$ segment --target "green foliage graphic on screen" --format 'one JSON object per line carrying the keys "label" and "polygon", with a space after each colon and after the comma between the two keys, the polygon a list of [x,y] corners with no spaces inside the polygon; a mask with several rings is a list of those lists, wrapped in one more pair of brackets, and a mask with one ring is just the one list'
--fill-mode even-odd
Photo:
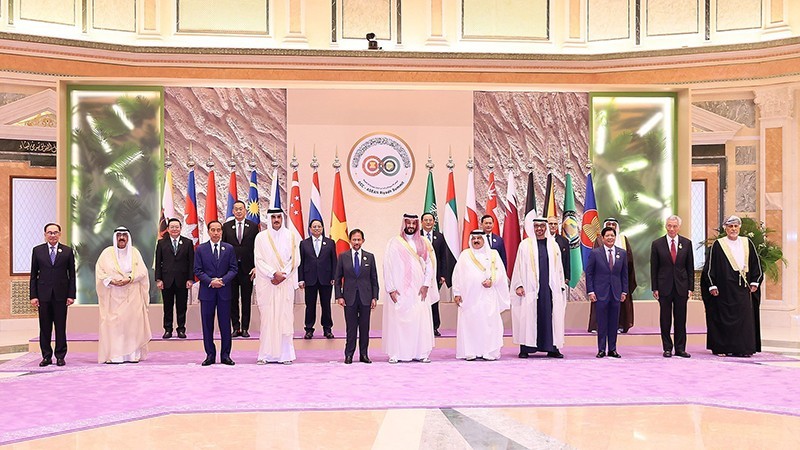
{"label": "green foliage graphic on screen", "polygon": [[75,87],[69,90],[69,119],[68,180],[69,198],[68,213],[70,241],[78,253],[77,267],[78,299],[79,303],[96,303],[95,278],[95,264],[101,252],[112,244],[113,230],[120,225],[130,229],[132,243],[139,251],[150,273],[151,302],[158,298],[152,270],[160,209],[161,182],[163,175],[162,147],[163,143],[162,123],[163,109],[163,97],[161,88],[140,89],[136,88],[122,90],[118,87],[111,89]]}

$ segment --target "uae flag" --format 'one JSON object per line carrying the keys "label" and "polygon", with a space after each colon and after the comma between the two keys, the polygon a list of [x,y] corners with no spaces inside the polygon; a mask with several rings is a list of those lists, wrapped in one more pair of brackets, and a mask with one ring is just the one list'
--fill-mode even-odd
{"label": "uae flag", "polygon": [[454,175],[452,169],[450,169],[448,180],[446,195],[446,202],[443,210],[442,221],[442,231],[446,244],[447,249],[446,260],[447,266],[444,272],[445,276],[445,282],[448,287],[452,287],[452,275],[453,269],[461,251],[461,245],[458,227],[457,207],[456,200],[454,182]]}
{"label": "uae flag", "polygon": [[336,243],[336,253],[339,254],[350,249],[346,216],[342,189],[340,172],[337,167],[335,174],[330,233],[330,238]]}

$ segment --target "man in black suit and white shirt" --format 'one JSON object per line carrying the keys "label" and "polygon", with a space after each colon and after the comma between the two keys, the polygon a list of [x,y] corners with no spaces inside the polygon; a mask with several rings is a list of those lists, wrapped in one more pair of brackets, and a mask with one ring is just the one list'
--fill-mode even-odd
{"label": "man in black suit and white shirt", "polygon": [[667,235],[653,241],[651,248],[651,279],[653,295],[660,305],[660,324],[663,352],[663,357],[672,357],[673,342],[670,336],[673,314],[675,319],[674,328],[674,343],[675,355],[680,357],[689,358],[690,354],[685,351],[686,339],[687,302],[694,289],[694,263],[692,241],[678,234],[682,221],[678,215],[671,215],[666,222]]}
{"label": "man in black suit and white shirt", "polygon": [[346,330],[345,363],[351,364],[355,350],[357,334],[360,354],[359,361],[366,363],[371,363],[368,354],[370,318],[371,312],[376,306],[379,295],[379,287],[374,255],[361,249],[364,239],[363,231],[354,228],[349,234],[351,250],[343,252],[339,255],[334,280],[337,303],[345,309]]}
{"label": "man in black suit and white shirt", "polygon": [[494,220],[491,215],[483,215],[480,220],[481,228],[487,237],[486,241],[490,244],[490,248],[496,250],[499,254],[503,263],[504,269],[507,267],[507,257],[503,239],[498,235],[491,232],[494,226]]}
{"label": "man in black suit and white shirt", "polygon": [[61,229],[60,225],[53,223],[48,223],[44,228],[44,235],[46,242],[33,248],[30,276],[30,294],[31,304],[38,309],[40,332],[39,340],[43,359],[38,365],[42,367],[52,364],[53,349],[51,345],[51,334],[54,327],[56,340],[55,353],[58,366],[65,366],[65,356],[67,352],[66,330],[67,307],[74,303],[76,295],[75,262],[73,249],[60,243]]}
{"label": "man in black suit and white shirt", "polygon": [[305,331],[304,339],[313,339],[314,327],[316,320],[316,304],[318,295],[321,308],[321,323],[325,337],[329,339],[335,338],[331,331],[333,324],[331,313],[331,296],[333,285],[333,278],[337,263],[337,259],[335,242],[331,239],[323,236],[324,229],[321,220],[313,219],[308,227],[312,235],[300,242],[300,251],[301,259],[298,271],[298,286],[304,290],[306,308],[304,325]]}
{"label": "man in black suit and white shirt", "polygon": [[[445,282],[445,278],[452,278],[452,272],[453,264],[447,264],[446,258],[447,253],[446,248],[446,243],[443,235],[434,229],[435,223],[435,219],[432,213],[428,212],[422,214],[421,219],[422,230],[421,235],[428,240],[434,250],[437,266],[437,288],[440,289]],[[439,309],[439,302],[431,304],[434,333],[435,336],[442,336],[438,329],[441,323]],[[449,277],[445,273],[449,270],[450,272]]]}
{"label": "man in black suit and white shirt", "polygon": [[570,245],[568,240],[561,233],[559,221],[558,217],[552,216],[547,218],[548,227],[550,232],[558,246],[561,253],[561,260],[565,278],[565,284],[569,284],[569,277],[571,272],[570,263]]}
{"label": "man in black suit and white shirt", "polygon": [[[232,245],[235,250],[238,268],[237,274],[230,284],[231,294],[231,315],[232,337],[250,337],[249,328],[251,313],[251,302],[255,272],[255,262],[254,258],[255,238],[259,231],[258,226],[253,222],[246,219],[246,207],[243,201],[236,201],[233,206],[234,220],[226,222],[223,227],[222,241]],[[239,313],[239,301],[241,297],[241,317]]]}
{"label": "man in black suit and white shirt", "polygon": [[157,287],[162,293],[164,316],[163,314],[164,339],[172,338],[173,324],[173,304],[176,313],[177,325],[177,334],[180,339],[186,339],[185,329],[188,293],[192,286],[194,279],[194,246],[192,240],[180,235],[182,225],[179,219],[170,218],[167,227],[168,235],[161,239],[157,243],[155,258],[155,278]]}

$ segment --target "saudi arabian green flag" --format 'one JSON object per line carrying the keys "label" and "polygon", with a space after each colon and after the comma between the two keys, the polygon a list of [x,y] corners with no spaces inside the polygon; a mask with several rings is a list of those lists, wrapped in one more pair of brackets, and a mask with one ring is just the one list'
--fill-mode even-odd
{"label": "saudi arabian green flag", "polygon": [[431,213],[433,216],[435,221],[434,230],[439,231],[438,213],[437,208],[434,186],[432,171],[429,171],[427,182],[427,186],[424,206],[423,213]]}
{"label": "saudi arabian green flag", "polygon": [[569,241],[570,247],[570,260],[569,287],[574,288],[578,283],[583,269],[580,244],[580,222],[577,216],[574,198],[574,192],[571,175],[567,173],[566,180],[563,214],[563,236]]}

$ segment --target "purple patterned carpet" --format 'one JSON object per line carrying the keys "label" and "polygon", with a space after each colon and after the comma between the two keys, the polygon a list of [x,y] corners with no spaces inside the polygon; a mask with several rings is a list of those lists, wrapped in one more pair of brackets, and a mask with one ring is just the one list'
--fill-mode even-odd
{"label": "purple patterned carpet", "polygon": [[[761,365],[765,362],[797,360],[774,354],[760,354],[748,359],[715,357],[699,347],[687,349],[694,355],[691,359],[662,358],[659,349],[651,347],[620,347],[623,358],[597,360],[591,347],[566,348],[564,361],[535,356],[526,360],[516,358],[516,349],[505,347],[501,361],[456,361],[453,348],[434,350],[432,364],[412,363],[390,365],[378,347],[372,350],[374,364],[343,364],[341,351],[303,350],[294,365],[255,365],[255,352],[235,352],[232,356],[238,365],[201,367],[202,352],[156,352],[140,364],[98,365],[94,353],[69,353],[66,367],[38,368],[39,356],[31,353],[1,365],[0,371],[25,371],[30,375],[0,379],[0,396],[13,406],[0,409],[0,444],[170,413],[437,407],[548,406],[636,404],[700,404],[800,416],[800,387],[796,382],[798,369]],[[44,388],[49,395],[39,395]]]}

